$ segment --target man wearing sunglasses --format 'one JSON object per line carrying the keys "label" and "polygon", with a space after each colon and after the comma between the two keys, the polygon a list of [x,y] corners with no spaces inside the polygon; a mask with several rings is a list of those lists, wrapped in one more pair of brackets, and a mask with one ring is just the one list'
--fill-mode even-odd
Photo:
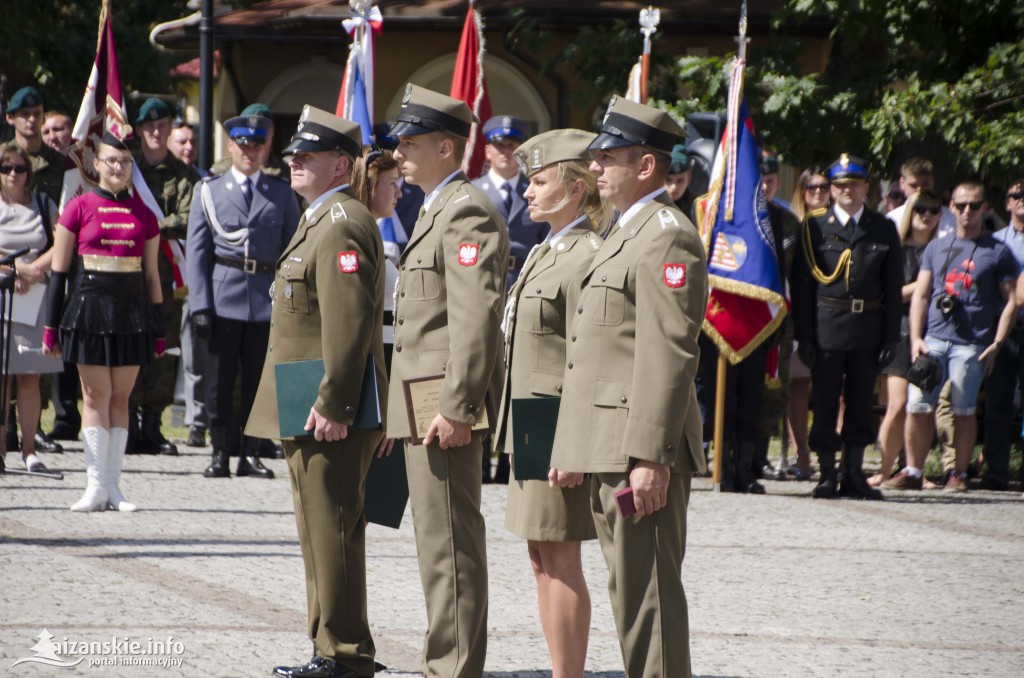
{"label": "man wearing sunglasses", "polygon": [[[829,169],[833,207],[811,212],[805,220],[792,271],[792,300],[799,356],[812,371],[814,421],[809,437],[809,447],[818,454],[822,476],[812,495],[816,498],[849,497],[859,499],[882,499],[881,492],[868,486],[862,472],[864,448],[876,440],[877,428],[870,417],[877,372],[892,360],[899,333],[902,310],[901,290],[903,277],[902,248],[893,222],[865,206],[870,168],[868,162],[844,153]],[[841,435],[836,433],[840,395],[846,399]],[[834,459],[842,447],[841,481],[837,475]]]}
{"label": "man wearing sunglasses", "polygon": [[[270,118],[258,115],[233,117],[224,123],[232,165],[223,175],[207,179],[198,184],[190,213],[186,256],[189,284],[188,304],[194,338],[207,343],[205,386],[213,459],[204,472],[206,478],[230,477],[229,457],[233,454],[239,457],[236,475],[271,478],[274,474],[259,461],[259,440],[241,435],[253,404],[269,340],[271,304],[267,291],[273,282],[276,261],[293,236],[299,220],[298,204],[289,183],[278,177],[269,177],[260,170],[267,160]],[[238,373],[242,378],[241,402],[235,415],[234,386]]]}
{"label": "man wearing sunglasses", "polygon": [[[937,359],[942,369],[942,382],[951,381],[950,397],[954,419],[955,470],[949,476],[945,486],[946,491],[964,492],[967,488],[967,471],[977,436],[976,400],[985,376],[990,373],[1014,323],[1016,312],[1016,289],[1020,268],[1007,245],[983,230],[983,216],[988,208],[984,187],[974,180],[960,183],[954,190],[950,206],[957,216],[956,233],[929,242],[921,258],[921,268],[911,300],[910,319],[911,362],[924,353]],[[912,384],[908,391],[906,440],[907,458],[906,475],[920,481],[922,468],[933,441],[935,429],[934,410],[942,384],[926,394]]]}
{"label": "man wearing sunglasses", "polygon": [[[288,164],[273,151],[275,130],[271,109],[264,103],[256,102],[247,106],[239,113],[237,117],[259,116],[269,121],[269,126],[267,130],[266,143],[268,150],[260,168],[263,175],[270,177],[278,177],[290,183],[290,169]],[[229,171],[232,166],[232,158],[228,156],[219,160],[211,166],[210,173],[214,175],[222,175]]]}
{"label": "man wearing sunglasses", "polygon": [[[1024,389],[1024,313],[1018,310],[1013,327],[1002,350],[998,352],[993,370],[986,383],[985,458],[988,468],[982,482],[982,487],[989,490],[1004,491],[1008,489],[1009,479],[1009,461],[1011,441],[1019,438],[1019,434],[1014,425],[1014,390],[1018,383]],[[994,233],[993,237],[1007,246],[1019,265],[1024,267],[1024,176],[1011,183],[1006,196],[1006,208],[1010,221],[1008,226]],[[1018,297],[1018,304],[1024,301]]]}

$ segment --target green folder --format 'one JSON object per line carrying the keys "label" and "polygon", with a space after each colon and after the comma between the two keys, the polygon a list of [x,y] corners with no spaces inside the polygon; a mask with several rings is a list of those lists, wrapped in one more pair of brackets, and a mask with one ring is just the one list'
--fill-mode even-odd
{"label": "green folder", "polygon": [[[322,359],[308,360],[275,364],[279,431],[281,439],[303,437],[312,435],[305,427],[310,411],[318,396],[319,388],[325,374],[325,367]],[[380,399],[377,387],[375,364],[372,356],[368,356],[363,377],[362,396],[351,429],[381,429]]]}
{"label": "green folder", "polygon": [[379,458],[373,457],[366,479],[364,509],[367,521],[373,523],[396,529],[400,527],[409,498],[409,491],[402,440],[396,440],[391,455]]}
{"label": "green folder", "polygon": [[511,420],[513,436],[513,457],[514,475],[517,480],[547,480],[560,402],[559,397],[537,397],[535,398],[512,398],[511,403]]}

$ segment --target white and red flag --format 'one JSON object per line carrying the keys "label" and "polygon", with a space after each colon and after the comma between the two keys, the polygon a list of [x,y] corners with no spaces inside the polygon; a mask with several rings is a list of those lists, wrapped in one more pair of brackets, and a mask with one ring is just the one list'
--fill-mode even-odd
{"label": "white and red flag", "polygon": [[[482,123],[491,117],[492,113],[486,85],[483,63],[485,48],[482,18],[474,7],[474,2],[470,0],[461,38],[451,87],[450,96],[466,103]],[[469,178],[477,178],[482,172],[485,142],[479,124],[474,124],[470,133],[470,138],[463,161],[463,169]]]}

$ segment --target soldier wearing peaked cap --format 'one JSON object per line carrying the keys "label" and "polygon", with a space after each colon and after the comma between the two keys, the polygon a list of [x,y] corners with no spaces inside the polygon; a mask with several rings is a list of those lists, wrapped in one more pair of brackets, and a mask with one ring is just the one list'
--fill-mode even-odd
{"label": "soldier wearing peaked cap", "polygon": [[499,398],[502,379],[502,339],[500,325],[504,304],[509,241],[501,216],[488,198],[459,169],[475,116],[462,101],[409,84],[392,133],[400,139],[395,155],[406,181],[423,189],[426,194],[422,210],[400,260],[394,350],[388,435],[397,438],[412,438],[401,387],[405,379],[444,374],[439,410],[421,445],[406,444],[406,459],[421,579],[426,600],[428,628],[424,644],[424,669],[427,676],[479,678],[483,673],[486,650],[487,576],[484,517],[480,513],[482,441],[470,431],[486,415],[485,398]]}
{"label": "soldier wearing peaked cap", "polygon": [[353,161],[362,148],[359,124],[305,105],[296,133],[285,152],[290,158],[292,188],[309,202],[292,239],[276,262],[269,341],[259,390],[245,432],[254,437],[281,438],[277,405],[276,364],[321,358],[325,371],[305,427],[310,435],[282,440],[292,484],[298,535],[305,568],[309,635],[316,652],[305,666],[275,668],[275,676],[335,677],[373,676],[375,648],[368,624],[365,576],[365,481],[374,451],[382,439],[382,430],[351,429],[361,399],[374,396],[362,392],[364,372],[371,360],[375,371],[382,415],[388,410],[383,341],[385,254],[376,221],[348,189]]}
{"label": "soldier wearing peaked cap", "polygon": [[[158,265],[165,303],[164,318],[168,347],[180,347],[180,333],[183,315],[183,300],[187,291],[183,286],[174,287],[174,282],[186,265],[171,253],[166,241],[180,240],[186,237],[194,187],[200,178],[196,170],[177,159],[168,149],[172,115],[170,107],[161,99],[151,98],[143,102],[135,119],[135,129],[141,144],[133,155],[143,178],[162,214],[158,215],[162,241]],[[173,403],[177,371],[174,359],[164,358],[143,367],[131,395],[128,452],[177,454],[177,447],[165,438],[161,430],[162,411]]]}
{"label": "soldier wearing peaked cap", "polygon": [[[512,453],[514,424],[511,411],[512,399],[561,396],[568,327],[573,318],[583,277],[602,243],[595,230],[605,214],[594,176],[588,171],[588,147],[596,135],[579,130],[565,129],[541,133],[518,148],[515,155],[530,183],[524,195],[535,221],[549,224],[551,232],[543,243],[532,248],[517,281],[511,289],[505,315],[505,381],[495,437],[497,449]],[[580,474],[573,474],[574,487],[550,487],[547,480],[522,480],[511,477],[505,527],[525,539],[538,586],[539,609],[555,675],[583,676],[590,619],[590,600],[581,565],[581,541],[597,538],[589,506],[590,482]]]}
{"label": "soldier wearing peaked cap", "polygon": [[[274,132],[274,125],[271,108],[262,103],[256,102],[245,107],[236,118],[233,118],[229,121],[247,120],[253,116],[264,119],[264,127],[266,131],[265,140],[266,145],[269,150],[264,159],[260,170],[263,175],[270,177],[279,177],[286,182],[290,180],[288,164],[273,152]],[[220,175],[225,173],[232,167],[232,160],[230,156],[219,160],[212,165],[210,169],[211,174]]]}
{"label": "soldier wearing peaked cap", "polygon": [[[200,182],[192,205],[187,242],[189,297],[192,330],[201,343],[208,343],[205,382],[213,456],[212,464],[203,472],[205,477],[229,477],[229,455],[239,456],[237,475],[272,478],[274,473],[259,461],[258,439],[240,436],[252,408],[269,339],[271,304],[267,292],[273,280],[277,259],[294,234],[299,218],[299,207],[290,185],[279,178],[264,176],[260,168],[266,161],[269,119],[252,115],[230,119],[223,124],[229,136],[228,148],[233,164],[227,173]],[[234,412],[234,386],[239,373],[243,382],[237,418]]]}
{"label": "soldier wearing peaked cap", "polygon": [[[868,189],[869,163],[844,153],[828,170],[833,207],[809,213],[803,224],[799,247],[792,266],[792,305],[799,356],[812,371],[812,404],[815,414],[808,446],[818,454],[822,477],[812,493],[815,498],[851,497],[861,499],[882,499],[881,492],[868,486],[862,474],[864,448],[875,441],[877,430],[870,417],[874,386],[879,370],[892,359],[899,334],[902,311],[902,249],[894,222],[864,206]],[[842,433],[836,433],[840,393],[846,398]],[[842,479],[837,477],[835,459],[842,446]]]}
{"label": "soldier wearing peaked cap", "polygon": [[[591,505],[597,533],[609,571],[609,592],[628,678],[684,678],[690,675],[688,616],[681,576],[686,534],[686,515],[692,476],[706,467],[701,444],[701,422],[694,384],[699,359],[698,338],[707,303],[705,252],[695,227],[674,205],[663,188],[672,149],[685,133],[667,113],[613,96],[599,134],[590,147],[594,155],[591,165],[601,196],[622,214],[584,275],[569,332],[561,402],[551,462],[562,486],[565,472],[592,473]],[[616,495],[631,488],[633,497],[620,504]],[[621,504],[637,513],[630,518],[620,515]]]}

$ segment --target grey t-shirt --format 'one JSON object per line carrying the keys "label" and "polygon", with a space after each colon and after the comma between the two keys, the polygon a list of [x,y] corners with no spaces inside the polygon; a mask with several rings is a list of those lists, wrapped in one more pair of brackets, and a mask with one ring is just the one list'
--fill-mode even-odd
{"label": "grey t-shirt", "polygon": [[[976,239],[963,239],[952,235],[934,240],[927,245],[921,259],[921,269],[932,272],[932,293],[928,309],[926,336],[959,344],[985,345],[992,341],[1000,313],[1006,304],[999,288],[1001,282],[1015,280],[1021,270],[1006,244],[996,240],[990,233],[984,233]],[[948,320],[935,303],[943,292],[957,298],[956,307]]]}

